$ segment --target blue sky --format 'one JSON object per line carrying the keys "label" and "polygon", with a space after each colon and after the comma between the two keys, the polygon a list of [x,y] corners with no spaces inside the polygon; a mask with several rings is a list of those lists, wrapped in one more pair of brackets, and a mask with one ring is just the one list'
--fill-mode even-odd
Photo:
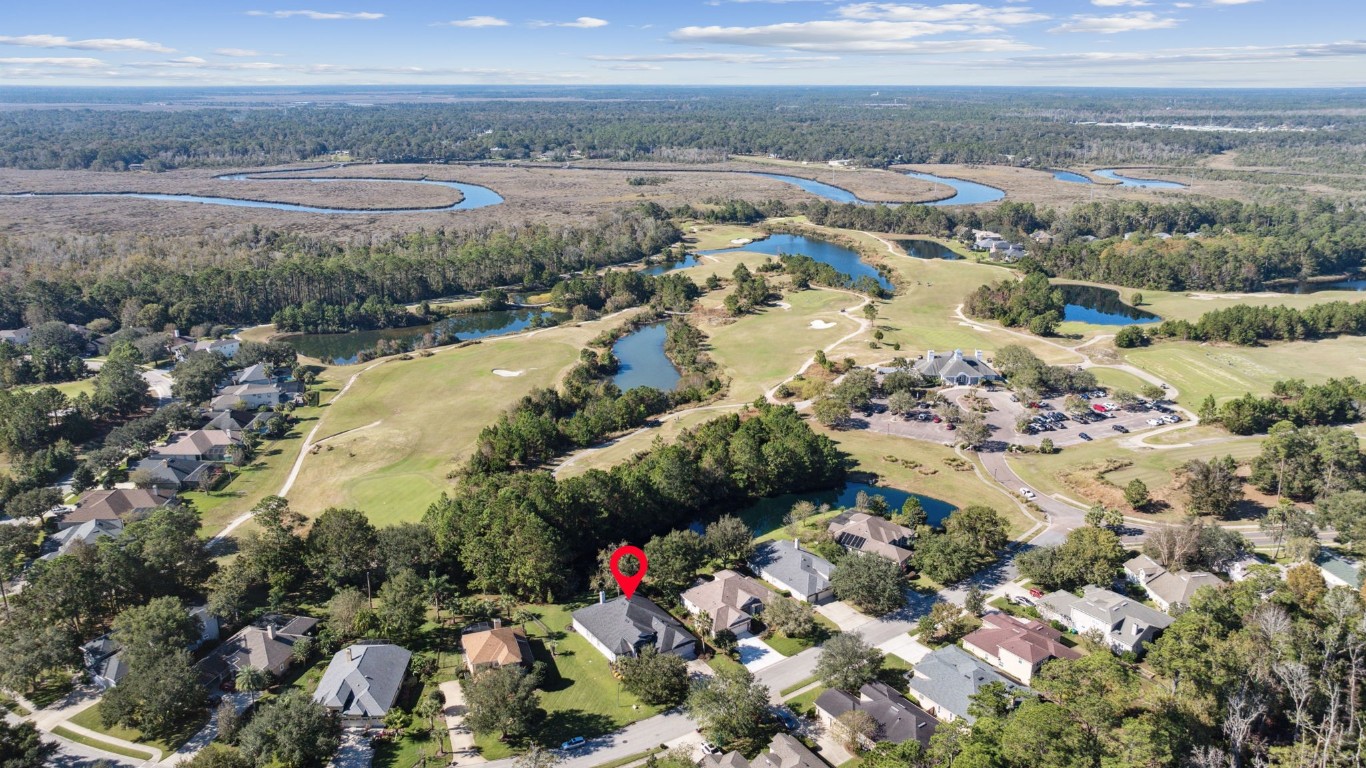
{"label": "blue sky", "polygon": [[557,1],[411,0],[143,1],[11,0],[0,20],[0,83],[64,85],[538,84],[761,84],[1186,86],[1366,86],[1366,0],[990,0],[949,3],[858,2],[815,0],[563,0]]}

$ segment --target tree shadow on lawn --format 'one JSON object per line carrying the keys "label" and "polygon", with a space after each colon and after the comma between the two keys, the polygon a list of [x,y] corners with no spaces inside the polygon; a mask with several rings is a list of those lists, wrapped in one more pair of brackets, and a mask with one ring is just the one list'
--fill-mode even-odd
{"label": "tree shadow on lawn", "polygon": [[536,728],[535,739],[544,745],[553,748],[572,738],[579,736],[589,739],[609,733],[617,729],[617,725],[612,718],[602,714],[573,709],[550,712]]}

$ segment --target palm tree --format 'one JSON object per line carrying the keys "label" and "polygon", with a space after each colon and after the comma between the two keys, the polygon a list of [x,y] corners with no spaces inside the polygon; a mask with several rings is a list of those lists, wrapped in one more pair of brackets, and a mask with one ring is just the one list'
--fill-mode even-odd
{"label": "palm tree", "polygon": [[235,686],[239,691],[248,692],[257,692],[262,691],[269,687],[271,680],[270,674],[264,670],[253,666],[247,666],[239,670],[235,678]]}

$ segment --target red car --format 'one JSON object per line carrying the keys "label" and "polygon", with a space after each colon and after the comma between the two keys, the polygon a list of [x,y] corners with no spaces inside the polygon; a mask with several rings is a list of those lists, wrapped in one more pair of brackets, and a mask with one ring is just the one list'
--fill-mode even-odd
{"label": "red car", "polygon": [[1092,410],[1098,413],[1107,413],[1108,409],[1104,405],[1100,404],[1092,404]]}
{"label": "red car", "polygon": [[945,429],[951,431],[957,428],[956,427],[953,423],[950,422],[945,424]]}
{"label": "red car", "polygon": [[1038,598],[1044,595],[1043,591],[1037,588],[1029,588],[1029,594],[1033,597]]}
{"label": "red car", "polygon": [[942,421],[941,417],[940,417],[936,415],[932,417],[933,424],[934,423],[939,423]]}

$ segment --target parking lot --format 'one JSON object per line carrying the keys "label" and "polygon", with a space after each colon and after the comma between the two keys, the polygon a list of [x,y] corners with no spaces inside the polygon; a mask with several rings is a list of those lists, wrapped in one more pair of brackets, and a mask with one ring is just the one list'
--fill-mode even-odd
{"label": "parking lot", "polygon": [[[1028,408],[1026,403],[1014,401],[1010,390],[1000,389],[989,391],[979,388],[976,393],[989,402],[993,409],[983,415],[995,441],[1037,447],[1046,437],[1059,447],[1087,442],[1083,434],[1095,441],[1118,438],[1126,434],[1142,432],[1160,426],[1147,423],[1152,419],[1165,418],[1166,414],[1145,406],[1128,409],[1111,409],[1102,414],[1092,410],[1086,417],[1089,423],[1080,423],[1070,416],[1059,418],[1048,414],[1063,414],[1063,397],[1049,398],[1039,402],[1040,408]],[[863,422],[859,426],[875,431],[949,445],[957,443],[957,431],[948,429],[944,423],[935,423],[931,409],[922,409],[904,417],[886,411],[886,399],[874,400],[878,411],[868,416],[856,414],[856,421]],[[1034,434],[1021,434],[1015,429],[1018,418],[1026,412],[1043,417],[1051,429],[1036,429]],[[941,391],[943,395],[967,411],[967,397],[971,390],[965,387],[956,387]],[[1097,404],[1113,403],[1106,396],[1087,401]]]}

